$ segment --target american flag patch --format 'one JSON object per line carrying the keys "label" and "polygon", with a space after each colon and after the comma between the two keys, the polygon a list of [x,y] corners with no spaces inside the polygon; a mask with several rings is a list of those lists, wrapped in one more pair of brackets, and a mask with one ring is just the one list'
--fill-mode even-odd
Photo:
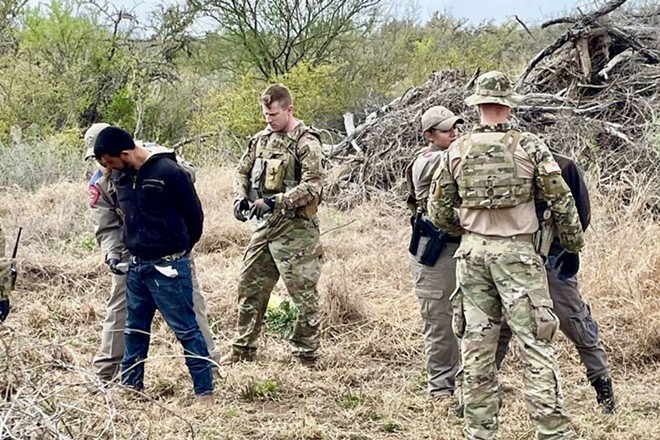
{"label": "american flag patch", "polygon": [[98,189],[95,186],[92,185],[88,186],[89,206],[91,208],[95,207],[96,204],[99,198],[100,193]]}

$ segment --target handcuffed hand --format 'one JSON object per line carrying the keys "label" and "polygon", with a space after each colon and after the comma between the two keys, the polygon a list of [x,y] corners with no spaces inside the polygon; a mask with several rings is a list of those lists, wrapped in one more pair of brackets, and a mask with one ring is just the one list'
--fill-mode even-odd
{"label": "handcuffed hand", "polygon": [[579,255],[563,250],[557,257],[553,269],[558,272],[558,278],[563,281],[564,281],[575,276],[579,269]]}
{"label": "handcuffed hand", "polygon": [[259,199],[255,201],[249,213],[249,219],[255,217],[260,220],[267,213],[273,211],[275,206],[275,202],[273,198],[267,199]]}
{"label": "handcuffed hand", "polygon": [[245,217],[244,212],[250,209],[249,202],[246,198],[241,199],[237,199],[234,203],[233,213],[235,218],[240,221],[243,222],[247,221],[247,217]]}
{"label": "handcuffed hand", "polygon": [[126,272],[123,271],[118,268],[119,264],[120,264],[120,260],[116,258],[110,258],[112,259],[108,259],[106,263],[107,263],[111,272],[116,275],[126,275]]}

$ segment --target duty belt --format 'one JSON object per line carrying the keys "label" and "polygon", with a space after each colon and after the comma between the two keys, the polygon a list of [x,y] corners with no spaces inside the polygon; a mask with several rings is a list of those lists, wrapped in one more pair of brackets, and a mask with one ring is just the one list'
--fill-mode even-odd
{"label": "duty belt", "polygon": [[186,251],[182,251],[177,253],[155,258],[144,258],[136,256],[130,255],[130,262],[133,264],[139,264],[148,262],[167,261],[175,261],[185,256],[187,253]]}
{"label": "duty belt", "polygon": [[500,240],[515,241],[526,242],[532,244],[534,243],[533,234],[521,234],[509,236],[503,237],[505,236],[486,235],[472,232],[468,232],[468,234],[473,235],[480,237],[483,237],[490,240]]}

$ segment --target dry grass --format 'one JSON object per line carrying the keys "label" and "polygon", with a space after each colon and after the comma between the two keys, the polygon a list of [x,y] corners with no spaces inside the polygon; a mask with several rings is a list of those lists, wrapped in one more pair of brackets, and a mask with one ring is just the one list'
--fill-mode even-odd
{"label": "dry grass", "polygon": [[[156,321],[146,380],[146,396],[133,396],[114,386],[102,390],[91,372],[91,359],[98,346],[105,299],[111,279],[92,243],[91,226],[85,215],[85,184],[56,184],[32,193],[9,189],[0,193],[0,212],[9,242],[16,225],[25,226],[24,245],[20,250],[21,270],[12,314],[0,332],[0,408],[0,437],[27,439],[53,438],[254,439],[460,439],[460,421],[424,397],[421,323],[407,268],[406,245],[409,231],[403,210],[393,213],[389,203],[377,200],[343,213],[326,206],[321,211],[325,265],[320,287],[324,302],[323,350],[320,365],[313,372],[291,362],[286,341],[264,336],[257,364],[243,364],[225,370],[225,378],[217,382],[217,404],[210,408],[194,405],[191,384],[175,339],[161,320]],[[593,391],[586,381],[575,350],[561,336],[558,347],[568,408],[574,416],[574,425],[582,439],[660,439],[660,413],[657,401],[660,390],[660,226],[641,214],[644,187],[633,183],[620,197],[633,201],[631,209],[623,210],[613,188],[606,199],[594,192],[594,223],[581,274],[583,293],[598,320],[611,358],[619,409],[614,417],[603,417],[595,407]],[[207,299],[212,326],[221,347],[228,347],[236,316],[234,301],[240,259],[250,234],[249,226],[237,222],[231,217],[230,174],[225,168],[202,172],[197,185],[206,211],[205,234],[198,248],[197,271]],[[525,413],[520,391],[507,396],[502,415],[501,439],[530,439],[534,433]],[[514,352],[505,364],[504,376],[520,390],[519,362]],[[276,292],[285,294],[280,284]]]}

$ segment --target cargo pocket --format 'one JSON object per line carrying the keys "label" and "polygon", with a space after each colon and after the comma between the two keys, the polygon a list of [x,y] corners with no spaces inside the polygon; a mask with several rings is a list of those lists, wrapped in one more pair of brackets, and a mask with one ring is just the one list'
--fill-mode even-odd
{"label": "cargo pocket", "polygon": [[528,295],[530,301],[532,316],[535,328],[534,334],[537,340],[549,342],[552,342],[559,328],[559,320],[553,309],[553,303],[549,297],[535,292]]}
{"label": "cargo pocket", "polygon": [[457,338],[461,338],[465,335],[466,323],[464,312],[463,301],[463,294],[459,285],[457,287],[454,291],[449,298],[452,304],[452,329],[454,333]]}
{"label": "cargo pocket", "polygon": [[574,314],[569,315],[569,324],[572,328],[573,336],[577,345],[581,346],[590,347],[596,346],[598,339],[598,328],[596,323],[592,318],[590,309],[587,304],[583,304],[583,306],[579,311]]}

